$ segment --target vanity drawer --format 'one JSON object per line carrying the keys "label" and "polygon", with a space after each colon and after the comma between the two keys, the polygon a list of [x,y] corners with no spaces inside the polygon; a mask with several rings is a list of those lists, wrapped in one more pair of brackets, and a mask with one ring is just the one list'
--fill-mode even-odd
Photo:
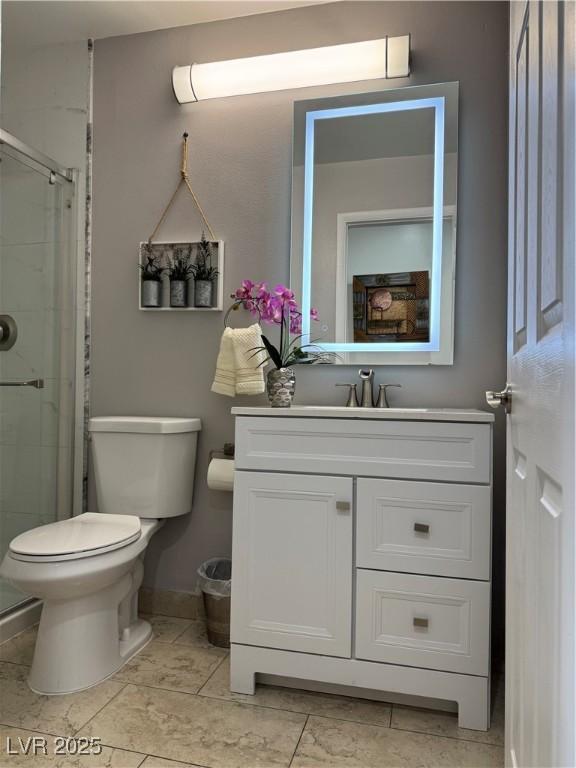
{"label": "vanity drawer", "polygon": [[363,570],[357,570],[356,643],[356,658],[381,662],[475,675],[488,675],[489,667],[490,583]]}
{"label": "vanity drawer", "polygon": [[359,478],[357,483],[356,554],[357,566],[363,568],[484,580],[490,580],[491,502],[491,487],[483,486]]}
{"label": "vanity drawer", "polygon": [[489,484],[491,479],[491,428],[489,424],[450,422],[367,420],[277,417],[237,417],[235,469],[366,476]]}

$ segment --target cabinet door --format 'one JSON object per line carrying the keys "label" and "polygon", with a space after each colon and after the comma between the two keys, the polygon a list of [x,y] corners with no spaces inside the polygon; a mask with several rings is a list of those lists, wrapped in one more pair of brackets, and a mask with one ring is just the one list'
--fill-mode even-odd
{"label": "cabinet door", "polygon": [[352,591],[352,507],[353,485],[350,478],[247,472],[235,472],[234,496],[232,599],[231,642],[342,657],[351,657]]}

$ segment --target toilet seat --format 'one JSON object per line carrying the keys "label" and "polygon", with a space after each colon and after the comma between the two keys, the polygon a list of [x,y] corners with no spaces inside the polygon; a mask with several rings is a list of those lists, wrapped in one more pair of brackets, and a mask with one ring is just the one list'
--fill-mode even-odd
{"label": "toilet seat", "polygon": [[15,559],[32,562],[56,562],[90,557],[122,548],[138,540],[141,534],[141,522],[137,516],[129,515],[105,514],[87,512],[72,518],[45,525],[25,532],[16,537],[10,544],[10,554]]}

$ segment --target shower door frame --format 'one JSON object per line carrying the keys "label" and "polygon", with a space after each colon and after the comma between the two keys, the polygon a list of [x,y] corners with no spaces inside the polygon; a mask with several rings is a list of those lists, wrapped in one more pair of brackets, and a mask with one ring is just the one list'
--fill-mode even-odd
{"label": "shower door frame", "polygon": [[[35,149],[0,127],[0,148],[13,159],[24,164],[47,177],[50,184],[72,184],[74,191],[74,210],[71,216],[70,257],[75,266],[76,274],[74,287],[76,291],[74,311],[75,320],[74,369],[74,424],[71,431],[72,447],[70,474],[71,490],[71,502],[70,517],[83,512],[84,423],[85,375],[84,369],[85,275],[84,253],[79,235],[79,229],[82,225],[78,195],[79,170],[72,168],[65,168],[52,158]],[[0,614],[0,642],[13,634],[11,627],[13,623],[16,632],[38,619],[36,613],[41,603],[32,596]]]}
{"label": "shower door frame", "polygon": [[[75,173],[74,169],[64,168],[53,159],[26,144],[16,137],[3,129],[0,128],[0,146],[7,146],[34,163],[34,168],[39,165],[46,171],[48,171],[48,177],[52,173],[60,177],[65,181],[71,183],[75,183]],[[20,156],[14,159],[20,160]]]}

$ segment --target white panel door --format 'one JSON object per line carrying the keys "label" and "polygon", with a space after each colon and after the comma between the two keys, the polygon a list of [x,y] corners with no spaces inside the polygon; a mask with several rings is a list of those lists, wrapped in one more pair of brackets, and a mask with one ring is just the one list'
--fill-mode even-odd
{"label": "white panel door", "polygon": [[506,763],[519,767],[576,766],[575,719],[574,462],[574,130],[575,61],[574,56],[574,3],[540,2],[511,2],[510,89],[510,167],[508,372],[511,394],[511,412],[508,418],[507,591],[506,664]]}
{"label": "white panel door", "polygon": [[352,592],[352,554],[353,544],[352,521],[353,482],[351,478],[297,475],[236,471],[235,475],[234,500],[231,641],[238,643],[343,657],[351,656]]}

